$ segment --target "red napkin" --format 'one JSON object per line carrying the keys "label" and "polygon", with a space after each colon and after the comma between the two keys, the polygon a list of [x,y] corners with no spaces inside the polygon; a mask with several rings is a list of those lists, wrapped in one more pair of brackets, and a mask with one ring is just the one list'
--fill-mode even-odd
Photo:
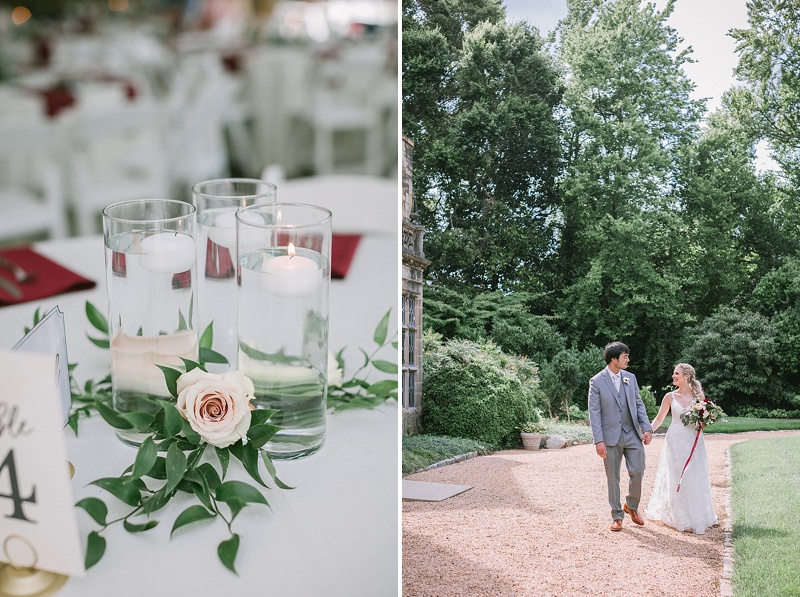
{"label": "red napkin", "polygon": [[95,282],[69,270],[27,247],[16,247],[0,250],[0,254],[33,275],[33,278],[25,282],[17,282],[12,273],[0,267],[0,276],[17,286],[21,292],[21,297],[15,297],[0,286],[0,306],[15,304],[38,300],[69,292],[89,289],[95,287]]}
{"label": "red napkin", "polygon": [[332,238],[331,275],[332,279],[343,279],[346,275],[351,263],[360,240],[361,236],[354,234],[333,234]]}

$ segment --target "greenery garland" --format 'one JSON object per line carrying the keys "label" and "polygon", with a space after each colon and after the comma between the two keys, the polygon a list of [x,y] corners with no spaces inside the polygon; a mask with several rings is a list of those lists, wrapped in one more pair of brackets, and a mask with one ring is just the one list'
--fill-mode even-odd
{"label": "greenery garland", "polygon": [[[190,506],[178,515],[173,524],[170,535],[186,525],[219,517],[227,526],[229,537],[217,545],[218,558],[233,573],[241,536],[232,529],[233,520],[247,504],[269,505],[259,486],[267,488],[261,466],[280,489],[292,489],[277,477],[274,464],[264,446],[281,428],[268,422],[277,410],[261,409],[252,411],[250,424],[245,437],[224,448],[214,446],[217,467],[207,457],[209,446],[180,413],[174,402],[167,400],[153,401],[153,412],[139,411],[120,413],[111,406],[112,387],[110,375],[98,381],[88,380],[81,388],[74,377],[75,364],[70,364],[70,385],[73,405],[67,423],[77,436],[80,419],[98,414],[115,429],[136,431],[148,435],[137,451],[134,461],[120,476],[97,479],[91,483],[107,491],[131,508],[124,516],[109,521],[107,504],[94,496],[76,502],[100,527],[88,534],[85,564],[87,570],[100,561],[106,550],[106,541],[101,532],[121,521],[125,530],[132,533],[145,532],[159,524],[153,516],[181,492],[196,496],[199,503]],[[350,379],[328,390],[328,407],[334,412],[356,408],[373,408],[388,400],[397,400],[398,384],[397,379],[385,379],[369,383],[367,370],[372,367],[383,373],[396,374],[399,368],[395,362],[375,358],[387,345],[397,349],[396,333],[389,338],[388,329],[391,308],[381,319],[373,334],[375,347],[370,353],[360,348],[365,360]],[[210,324],[200,337],[198,362],[182,359],[185,371],[161,366],[171,397],[177,398],[177,381],[181,375],[198,368],[204,371],[207,363],[227,363],[224,357],[212,350],[213,329]],[[88,338],[98,347],[109,348],[109,328],[106,317],[88,300],[84,308],[91,326],[104,336]],[[225,480],[232,457],[239,462],[257,486],[236,480]],[[343,348],[335,356],[338,366],[344,371]],[[34,319],[40,317],[38,308]]]}

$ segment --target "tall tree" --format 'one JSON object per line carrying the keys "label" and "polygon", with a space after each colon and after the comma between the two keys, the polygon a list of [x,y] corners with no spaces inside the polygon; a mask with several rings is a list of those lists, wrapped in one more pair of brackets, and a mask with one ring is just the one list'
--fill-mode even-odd
{"label": "tall tree", "polygon": [[800,180],[800,0],[749,0],[747,4],[749,29],[735,29],[730,33],[737,42],[736,50],[740,57],[735,73],[743,81],[750,84],[746,92],[752,100],[753,123],[769,142],[774,151],[773,156],[783,169],[794,180],[795,186]]}
{"label": "tall tree", "polygon": [[[433,262],[427,273],[429,278],[470,293],[503,289],[541,289],[542,262],[554,251],[551,214],[555,202],[554,183],[559,167],[559,133],[553,112],[560,99],[559,78],[536,30],[524,24],[511,25],[489,19],[476,24],[465,18],[457,28],[452,22],[465,11],[455,11],[446,29],[439,13],[407,11],[415,29],[404,31],[404,49],[424,34],[429,41],[437,34],[452,50],[449,66],[440,72],[442,93],[435,103],[418,101],[428,91],[412,81],[405,82],[413,73],[404,73],[404,109],[417,111],[404,116],[405,132],[415,141],[414,188],[421,219],[426,228],[426,256]],[[463,3],[471,7],[470,15],[497,15],[490,10],[497,3],[486,1],[483,11],[477,10],[478,0]],[[422,72],[422,60],[414,62],[410,56],[403,63]]]}
{"label": "tall tree", "polygon": [[675,5],[673,0],[659,13],[651,2],[643,5],[637,0],[567,0],[568,13],[557,29],[557,50],[567,81],[564,98],[566,172],[560,190],[562,203],[559,260],[567,285],[576,281],[589,270],[591,257],[604,233],[597,225],[606,217],[623,218],[642,210],[650,212],[671,207],[676,183],[674,176],[682,149],[696,137],[703,104],[688,97],[694,86],[682,71],[682,65],[689,60],[689,50],[678,51],[681,40],[674,29],[665,24]]}

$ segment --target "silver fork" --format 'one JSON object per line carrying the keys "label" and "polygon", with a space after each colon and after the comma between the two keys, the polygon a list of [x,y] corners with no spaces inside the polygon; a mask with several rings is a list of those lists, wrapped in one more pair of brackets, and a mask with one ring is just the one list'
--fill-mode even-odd
{"label": "silver fork", "polygon": [[0,268],[4,269],[12,273],[18,283],[23,283],[33,279],[34,275],[30,273],[15,263],[0,255]]}

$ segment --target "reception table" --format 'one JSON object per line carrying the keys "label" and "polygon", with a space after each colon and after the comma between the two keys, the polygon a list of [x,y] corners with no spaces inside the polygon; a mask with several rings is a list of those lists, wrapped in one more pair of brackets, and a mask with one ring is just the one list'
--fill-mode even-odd
{"label": "reception table", "polygon": [[[277,475],[294,490],[278,489],[267,475],[269,489],[262,490],[271,507],[248,505],[233,522],[233,531],[242,535],[234,575],[217,559],[217,544],[230,537],[222,520],[196,523],[169,535],[176,516],[196,500],[181,493],[157,517],[160,525],[144,533],[128,534],[118,523],[103,533],[108,542],[105,557],[82,577],[71,577],[56,595],[67,597],[168,595],[203,597],[226,595],[339,596],[379,597],[398,594],[399,580],[399,423],[397,402],[388,402],[373,410],[360,409],[328,414],[326,443],[318,453],[298,461],[276,461]],[[391,308],[390,330],[397,329],[398,279],[397,235],[379,231],[363,235],[346,278],[332,281],[330,315],[330,348],[335,352],[345,347],[345,380],[363,363],[360,347],[370,353],[374,347],[372,336],[379,319]],[[88,236],[35,244],[33,249],[71,270],[97,282],[97,287],[38,301],[0,308],[0,348],[8,351],[31,325],[37,306],[44,312],[57,305],[64,312],[69,362],[77,364],[74,374],[79,383],[100,379],[110,371],[110,353],[93,345],[86,336],[93,333],[84,311],[86,300],[106,311],[102,236]],[[67,427],[63,433],[68,456],[76,471],[71,483],[74,502],[89,496],[101,497],[110,507],[109,520],[128,511],[126,506],[90,482],[101,477],[120,475],[134,459],[135,449],[122,443],[99,415],[80,421],[78,437]],[[84,549],[89,531],[99,528],[83,510],[75,509]],[[249,480],[237,462],[232,459],[228,479]],[[397,359],[394,350],[378,358]],[[369,379],[376,381],[385,375],[374,371]]]}

